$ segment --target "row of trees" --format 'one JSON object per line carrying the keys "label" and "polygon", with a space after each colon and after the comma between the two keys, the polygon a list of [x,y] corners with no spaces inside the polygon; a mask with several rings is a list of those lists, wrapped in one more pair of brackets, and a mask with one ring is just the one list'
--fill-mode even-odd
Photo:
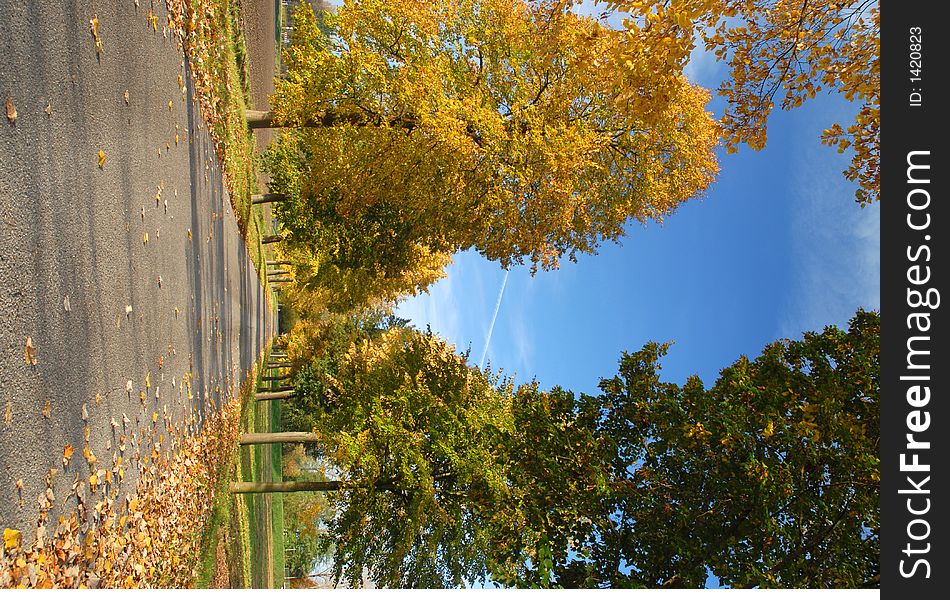
{"label": "row of trees", "polygon": [[621,358],[617,374],[601,380],[598,394],[577,394],[558,388],[545,391],[536,382],[515,387],[510,381],[474,367],[441,338],[371,314],[328,324],[298,359],[306,363],[295,379],[299,400],[290,413],[295,426],[315,429],[321,441],[314,454],[344,477],[339,490],[330,495],[335,510],[328,523],[336,578],[357,586],[367,572],[376,585],[407,587],[459,586],[488,580],[506,585],[585,587],[703,587],[710,572],[724,585],[739,587],[855,587],[875,584],[878,571],[879,315],[858,311],[846,332],[832,326],[797,341],[782,340],[769,345],[754,361],[741,356],[708,388],[695,376],[680,386],[660,378],[660,362],[668,346],[651,343]]}
{"label": "row of trees", "polygon": [[[823,141],[855,155],[847,176],[857,183],[860,204],[878,200],[879,120],[879,13],[875,2],[816,0],[617,0],[602,3],[606,11],[630,11],[621,29],[577,13],[571,0],[347,1],[337,11],[314,14],[304,2],[296,13],[294,35],[266,122],[287,127],[265,156],[282,231],[279,252],[294,282],[282,291],[301,317],[291,336],[296,394],[283,410],[291,429],[316,431],[322,441],[312,457],[342,476],[329,517],[335,576],[356,585],[367,572],[381,586],[454,586],[486,579],[512,585],[701,587],[709,571],[732,586],[855,586],[873,583],[877,570],[877,314],[858,312],[847,332],[831,328],[797,342],[779,341],[754,360],[739,359],[709,389],[694,377],[681,386],[661,381],[658,367],[667,347],[653,344],[622,358],[617,376],[602,380],[598,395],[522,386],[476,368],[435,335],[414,330],[387,313],[385,307],[434,283],[457,250],[476,249],[488,259],[545,270],[623,237],[631,224],[661,220],[707,189],[718,171],[716,148],[764,147],[767,119],[777,102],[787,110],[828,89],[860,104],[854,124],[826,129]],[[709,94],[682,76],[690,54],[700,44],[729,66],[730,78],[718,89],[728,104],[719,120],[706,111]]]}

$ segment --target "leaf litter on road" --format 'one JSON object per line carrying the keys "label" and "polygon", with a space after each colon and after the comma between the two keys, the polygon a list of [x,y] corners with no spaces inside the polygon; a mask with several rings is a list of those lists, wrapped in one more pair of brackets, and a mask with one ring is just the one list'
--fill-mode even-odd
{"label": "leaf litter on road", "polygon": [[32,366],[37,366],[36,349],[32,339],[29,335],[25,339],[25,344],[24,357],[26,362]]}

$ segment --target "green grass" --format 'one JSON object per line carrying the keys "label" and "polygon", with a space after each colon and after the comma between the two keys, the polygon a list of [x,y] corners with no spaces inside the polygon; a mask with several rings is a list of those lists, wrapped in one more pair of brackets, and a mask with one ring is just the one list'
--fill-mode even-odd
{"label": "green grass", "polygon": [[[272,564],[275,586],[282,587],[284,575],[284,525],[283,494],[273,494],[271,501],[272,517],[271,521],[272,527],[270,533],[274,559]],[[271,473],[272,481],[282,481],[282,445],[271,445]],[[271,408],[270,415],[271,431],[281,431],[280,408],[280,402],[268,402]]]}
{"label": "green grass", "polygon": [[[225,549],[229,566],[229,583],[236,587],[247,587],[250,582],[249,572],[250,558],[246,544],[241,542],[246,537],[242,532],[247,530],[247,514],[242,515],[243,497],[229,493],[228,485],[238,466],[238,449],[234,448],[221,464],[220,470],[216,477],[214,500],[210,522],[202,533],[198,574],[192,585],[197,588],[209,588],[214,578],[217,554],[223,528],[227,528],[231,544]],[[256,376],[252,375],[252,380],[239,391],[242,410],[253,402],[254,383]],[[240,564],[240,570],[234,567]]]}
{"label": "green grass", "polygon": [[[278,494],[251,494],[243,496],[247,524],[245,538],[250,560],[250,587],[267,587],[269,573],[274,587],[281,587],[283,583],[284,560],[282,495]],[[239,474],[242,481],[282,481],[281,447],[277,445],[254,445],[240,448]],[[257,402],[251,399],[242,414],[242,431],[253,432],[280,431],[280,402]]]}

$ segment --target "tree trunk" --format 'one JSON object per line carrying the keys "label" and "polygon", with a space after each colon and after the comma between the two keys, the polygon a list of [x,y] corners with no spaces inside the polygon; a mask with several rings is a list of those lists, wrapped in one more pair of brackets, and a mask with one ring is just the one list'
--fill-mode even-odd
{"label": "tree trunk", "polygon": [[263,444],[296,443],[319,442],[317,434],[310,432],[273,432],[271,433],[252,433],[240,435],[238,441],[239,445]]}
{"label": "tree trunk", "polygon": [[[315,115],[308,121],[292,127],[331,127],[346,124],[358,126],[380,126],[387,124],[393,128],[405,129],[410,131],[418,125],[415,118],[411,116],[401,116],[387,119],[381,116],[369,116],[362,112],[356,112],[336,109],[331,109],[321,115]],[[275,122],[274,111],[266,111],[246,110],[246,125],[251,129],[276,128],[289,127],[291,126]]]}
{"label": "tree trunk", "polygon": [[286,278],[272,278],[274,279],[269,278],[268,281],[270,283],[292,283],[294,279]]}
{"label": "tree trunk", "polygon": [[295,394],[295,390],[286,390],[288,391],[274,392],[264,392],[255,394],[255,399],[258,401],[267,401],[285,399],[293,397]]}
{"label": "tree trunk", "polygon": [[345,482],[337,481],[324,482],[314,481],[288,481],[284,482],[230,482],[229,487],[230,493],[262,493],[285,492],[308,491],[337,491],[346,487]]}
{"label": "tree trunk", "polygon": [[288,199],[287,195],[274,193],[269,193],[265,194],[257,194],[251,196],[251,204],[261,204],[281,202]]}
{"label": "tree trunk", "polygon": [[293,386],[283,386],[275,388],[258,388],[257,391],[259,393],[281,392],[292,391],[295,389]]}
{"label": "tree trunk", "polygon": [[247,124],[250,129],[270,128],[274,126],[273,121],[274,116],[272,111],[268,111],[246,110],[246,116]]}
{"label": "tree trunk", "polygon": [[287,374],[275,376],[263,376],[259,378],[262,381],[284,381],[292,378],[291,374],[287,373]]}
{"label": "tree trunk", "polygon": [[292,363],[288,362],[276,362],[272,363],[268,363],[267,368],[272,369],[283,368],[292,366]]}
{"label": "tree trunk", "polygon": [[262,236],[261,243],[264,244],[270,244],[279,242],[283,239],[280,235],[268,235],[266,236]]}
{"label": "tree trunk", "polygon": [[276,270],[272,271],[268,271],[266,275],[270,276],[287,275],[291,273],[290,271],[284,270]]}
{"label": "tree trunk", "polygon": [[[228,489],[232,493],[263,493],[309,491],[337,491],[345,489],[366,488],[372,485],[364,482],[357,483],[341,481],[285,481],[283,482],[231,482]],[[375,484],[375,489],[383,491],[395,491],[395,487],[392,481],[382,481]]]}
{"label": "tree trunk", "polygon": [[295,264],[291,261],[266,261],[266,265],[269,266],[275,266],[291,265]]}

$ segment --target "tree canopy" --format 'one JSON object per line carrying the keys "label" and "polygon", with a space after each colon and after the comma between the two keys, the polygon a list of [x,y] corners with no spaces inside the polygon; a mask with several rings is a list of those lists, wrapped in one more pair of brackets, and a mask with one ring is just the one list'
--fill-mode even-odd
{"label": "tree canopy", "polygon": [[[401,261],[407,254],[398,250],[418,244],[437,254],[472,248],[505,265],[526,260],[543,268],[555,268],[562,257],[595,251],[600,242],[623,236],[627,222],[660,219],[708,187],[717,171],[715,152],[719,128],[704,108],[709,96],[680,76],[658,77],[669,69],[664,54],[644,53],[624,66],[612,58],[627,36],[576,14],[565,3],[516,0],[439,0],[431,2],[346,1],[333,15],[324,15],[322,29],[306,4],[297,10],[293,42],[286,54],[288,78],[279,82],[272,103],[278,120],[288,125],[318,124],[282,138],[280,170],[296,173],[296,182],[277,182],[294,198],[277,209],[291,240],[314,245],[322,230],[362,232],[360,261]],[[334,259],[344,264],[355,250],[354,246],[336,242]]]}
{"label": "tree canopy", "polygon": [[[853,149],[852,163],[844,175],[857,184],[856,199],[862,205],[880,200],[880,15],[878,0],[662,0],[607,0],[603,3],[630,12],[627,28],[654,45],[666,47],[680,66],[684,66],[698,38],[717,59],[728,64],[729,76],[718,89],[729,103],[722,121],[727,149],[734,151],[742,142],[757,150],[766,144],[768,119],[776,104],[787,110],[797,107],[823,90],[835,92],[859,104],[854,122],[844,125],[834,123],[822,133],[821,141],[842,151]],[[638,55],[642,42],[627,52]]]}
{"label": "tree canopy", "polygon": [[878,573],[879,485],[879,315],[860,311],[845,332],[835,327],[770,344],[754,361],[741,356],[708,388],[695,376],[682,385],[661,381],[660,361],[668,346],[653,343],[621,358],[618,375],[601,380],[599,394],[577,394],[557,388],[544,392],[536,382],[518,387],[467,364],[467,358],[433,335],[399,325],[349,345],[332,371],[324,373],[314,423],[324,442],[325,456],[349,482],[334,498],[338,512],[332,523],[336,576],[357,583],[366,569],[378,585],[413,587],[457,586],[487,580],[514,586],[609,587],[704,587],[709,572],[731,587],[856,587],[873,584]]}

